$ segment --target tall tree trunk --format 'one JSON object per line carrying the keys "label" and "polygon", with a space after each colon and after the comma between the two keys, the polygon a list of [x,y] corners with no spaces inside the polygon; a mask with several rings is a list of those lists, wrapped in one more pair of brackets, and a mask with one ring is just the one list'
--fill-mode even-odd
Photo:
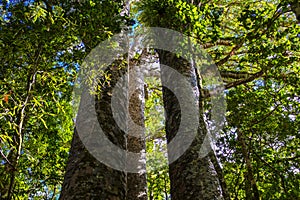
{"label": "tall tree trunk", "polygon": [[[207,132],[202,111],[202,102],[196,102],[196,105],[199,105],[200,109],[199,126],[195,138],[189,147],[181,157],[169,165],[169,170],[171,186],[171,196],[172,200],[180,200],[184,199],[188,200],[201,199],[205,200],[210,199],[223,199],[220,185],[215,168],[209,156],[201,157],[198,155]],[[163,88],[163,98],[166,117],[166,133],[168,144],[168,146],[175,136],[179,128],[181,121],[181,109],[177,97],[168,88]],[[183,58],[179,58],[173,53],[162,50],[158,50],[160,64],[168,66],[176,70],[188,79],[191,85],[194,90],[194,94],[187,94],[190,95],[195,95],[195,101],[200,101],[198,96],[200,88],[198,86],[196,73],[194,68]],[[164,72],[164,68],[161,68],[162,78],[162,84],[164,85],[171,77],[166,77],[166,72]],[[170,153],[168,148],[169,156],[170,158]]]}
{"label": "tall tree trunk", "polygon": [[[82,142],[76,128],[75,131],[71,148],[64,181],[60,198],[61,200],[74,199],[95,199],[122,200],[126,199],[126,173],[109,167],[95,158],[87,149]],[[111,106],[111,94],[114,87],[118,80],[125,73],[120,73],[117,68],[112,67],[105,72],[111,75],[112,79],[110,80],[105,80],[103,78],[101,90],[99,95],[97,95],[96,102],[88,102],[84,99],[81,99],[80,106],[83,106],[79,109],[88,109],[89,103],[96,104],[89,107],[96,109],[98,121],[107,138],[109,138],[112,143],[125,150],[125,142],[126,144],[125,134],[117,125],[113,117]],[[97,151],[108,151],[107,146],[96,148]],[[120,99],[122,95],[123,95],[123,101],[127,97],[122,94],[118,94]],[[83,120],[88,120],[89,116],[83,116]],[[77,121],[76,124],[81,123]]]}
{"label": "tall tree trunk", "polygon": [[[111,142],[122,150],[137,153],[145,151],[144,129],[143,98],[143,79],[138,69],[134,66],[139,62],[129,60],[129,74],[126,75],[128,65],[124,60],[118,60],[106,70],[105,75],[112,78],[105,80],[104,77],[100,77],[101,87],[97,95],[96,102],[91,102],[89,107],[87,100],[81,98],[81,109],[86,110],[92,108],[96,109],[98,122],[105,135]],[[122,172],[112,168],[97,160],[93,155],[106,151],[110,151],[109,147],[98,145],[92,155],[90,153],[84,145],[79,136],[76,129],[73,138],[70,155],[60,199],[93,199],[124,200],[147,199],[146,181],[145,152],[136,161],[129,157],[118,157],[122,159],[113,158],[123,166],[129,163],[129,166],[122,168],[129,171],[134,170],[129,168],[131,162],[142,163],[139,173]],[[129,89],[124,87],[122,91],[114,92],[114,88],[117,88],[117,83],[127,75]],[[117,117],[114,115],[116,110],[112,110],[116,102],[120,112]],[[82,116],[80,119],[88,121],[88,116]],[[91,145],[94,141],[89,141]],[[113,94],[115,99],[113,100]],[[91,105],[95,103],[95,106]]]}
{"label": "tall tree trunk", "polygon": [[138,173],[127,173],[127,200],[134,200],[138,199],[143,200],[147,200],[147,191],[146,168],[146,150],[145,139],[144,132],[145,134],[144,123],[144,81],[142,69],[139,65],[137,61],[131,60],[129,67],[129,94],[129,118],[132,120],[128,120],[127,146],[128,152],[140,153],[141,155],[138,159],[132,162],[140,163],[140,168]]}
{"label": "tall tree trunk", "polygon": [[[72,143],[69,160],[60,198],[61,199],[106,199],[121,200],[146,199],[147,196],[146,191],[146,173],[129,173],[125,171],[118,171],[107,166],[93,157],[84,146],[75,130]],[[135,152],[139,152],[145,149],[145,145],[144,140],[130,137],[132,135],[141,135],[143,130],[139,130],[129,129],[127,120],[128,116],[126,114],[127,109],[134,111],[131,117],[136,120],[143,126],[143,104],[141,100],[134,97],[131,103],[127,102],[129,93],[123,91],[117,94],[118,107],[123,111],[120,116],[126,126],[120,127],[113,115],[112,107],[112,96],[113,90],[120,78],[125,75],[128,70],[125,59],[116,61],[106,72],[108,76],[111,75],[111,80],[105,80],[102,76],[102,84],[100,93],[96,101],[97,118],[102,129],[108,139],[122,150]],[[130,1],[124,1],[122,10],[120,15],[129,16],[130,8]],[[92,38],[82,36],[83,40],[88,52],[92,50],[89,48],[94,46]],[[120,163],[125,165],[127,157],[122,157]],[[138,81],[133,75],[131,85]],[[137,97],[144,91],[138,89],[136,93]],[[130,64],[136,64],[136,62],[131,63],[129,59],[126,61]],[[110,149],[102,149],[107,152]],[[135,131],[141,131],[136,134]]]}

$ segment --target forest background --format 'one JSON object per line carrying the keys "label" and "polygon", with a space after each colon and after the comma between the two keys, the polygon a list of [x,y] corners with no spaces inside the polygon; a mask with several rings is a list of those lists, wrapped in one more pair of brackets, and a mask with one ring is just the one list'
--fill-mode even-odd
{"label": "forest background", "polygon": [[[300,168],[299,143],[300,126],[299,99],[300,91],[299,38],[300,7],[298,0],[264,1],[249,0],[195,1],[169,0],[164,1],[146,0],[128,2],[118,1],[71,1],[61,2],[53,0],[45,1],[37,0],[33,1],[0,1],[0,63],[0,199],[58,199],[62,190],[74,129],[74,115],[72,97],[73,87],[84,59],[99,43],[126,29],[138,28],[139,26],[162,27],[178,31],[190,37],[206,50],[218,68],[224,84],[224,94],[227,104],[225,126],[216,136],[216,155],[219,168],[218,175],[225,199],[300,199]],[[170,199],[172,192],[167,161],[167,147],[165,125],[163,92],[159,75],[145,80],[145,128],[147,156],[147,199]],[[209,125],[211,113],[210,96],[201,90],[203,105],[203,115]],[[157,61],[159,51],[150,50],[146,56]],[[154,72],[159,74],[159,70],[155,68]],[[196,189],[196,185],[190,185]]]}

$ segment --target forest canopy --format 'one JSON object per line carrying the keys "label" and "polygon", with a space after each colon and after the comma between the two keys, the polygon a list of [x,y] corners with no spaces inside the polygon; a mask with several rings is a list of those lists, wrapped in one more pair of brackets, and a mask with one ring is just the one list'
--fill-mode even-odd
{"label": "forest canopy", "polygon": [[[213,152],[206,161],[200,159],[189,160],[192,150],[187,152],[177,163],[168,165],[168,144],[176,131],[178,106],[171,93],[162,87],[163,82],[159,65],[168,64],[181,73],[189,72],[195,68],[179,57],[163,50],[149,49],[134,52],[134,56],[126,55],[112,67],[102,78],[103,90],[99,89],[100,93],[109,93],[117,74],[143,62],[152,66],[147,68],[149,77],[135,77],[144,84],[140,89],[142,94],[135,107],[141,114],[145,137],[138,147],[146,150],[146,175],[137,179],[144,189],[137,188],[146,193],[143,197],[133,199],[175,199],[185,192],[195,196],[199,186],[193,177],[185,177],[175,170],[186,168],[201,178],[201,166],[206,162],[213,163],[219,190],[223,199],[300,199],[300,73],[300,4],[298,0],[272,0],[264,1],[248,0],[194,1],[172,0],[143,0],[126,2],[118,0],[88,1],[69,1],[43,0],[9,1],[0,1],[0,178],[0,199],[58,199],[62,191],[69,187],[67,170],[72,167],[68,162],[74,153],[76,133],[73,89],[85,58],[102,42],[125,30],[139,31],[140,27],[160,27],[177,31],[187,36],[209,54],[218,69],[224,89],[221,93],[225,98],[227,104],[223,129],[216,133]],[[213,124],[211,100],[212,96],[204,86],[209,83],[195,72],[190,74],[191,82],[197,85],[198,102],[202,119],[199,126],[206,130],[209,124]],[[123,175],[110,171],[100,171],[96,173],[122,177],[120,186],[112,185],[107,186],[118,199],[122,198],[118,188],[123,184]],[[87,186],[83,186],[89,195],[86,199],[92,199],[93,193],[98,194]],[[181,191],[182,179],[191,184]],[[119,144],[119,136],[114,135],[109,139]],[[197,149],[200,140],[195,139],[193,148]],[[194,199],[205,199],[197,195]]]}

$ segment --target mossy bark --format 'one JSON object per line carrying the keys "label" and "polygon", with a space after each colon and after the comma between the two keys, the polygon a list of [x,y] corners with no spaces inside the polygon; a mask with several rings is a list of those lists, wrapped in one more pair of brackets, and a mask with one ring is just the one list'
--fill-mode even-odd
{"label": "mossy bark", "polygon": [[[195,97],[196,105],[199,105],[200,110],[199,125],[195,138],[189,147],[181,157],[169,165],[169,170],[171,186],[171,196],[172,200],[206,200],[223,199],[221,189],[216,170],[209,156],[201,157],[198,155],[207,132],[204,119],[202,113],[202,106],[201,99],[198,95],[200,90],[195,70],[188,61],[182,58],[179,58],[173,53],[162,50],[158,50],[160,64],[168,66],[176,70],[188,79],[194,91]],[[177,98],[171,90],[163,87],[163,99],[166,116],[166,135],[168,143],[169,144],[175,136],[179,128],[181,121],[181,109]],[[162,77],[162,82],[163,86],[165,81],[166,77]]]}
{"label": "mossy bark", "polygon": [[[108,166],[98,160],[87,150],[78,134],[76,128],[71,147],[69,160],[67,166],[65,177],[60,198],[61,200],[86,199],[124,200],[147,199],[146,186],[146,171],[145,166],[141,169],[141,173],[128,173],[125,171],[119,171]],[[98,121],[101,128],[105,135],[114,145],[118,146],[121,150],[135,152],[145,151],[145,142],[143,138],[144,125],[143,118],[143,101],[138,96],[143,95],[143,80],[139,80],[134,73],[130,75],[132,80],[129,82],[129,86],[137,87],[129,100],[128,88],[124,88],[115,94],[113,91],[119,81],[127,75],[128,66],[126,60],[117,60],[105,72],[109,80],[100,77],[100,89],[97,93],[94,108],[96,112]],[[112,94],[116,95],[114,100],[118,107],[118,117],[114,116],[112,108]],[[131,128],[128,122],[130,116],[133,122],[139,124],[141,128],[138,130]],[[95,148],[98,154],[104,151],[108,151],[105,146]],[[125,127],[120,127],[117,120],[123,120]],[[127,163],[126,157],[119,162]],[[132,65],[137,63],[129,61]]]}
{"label": "mossy bark", "polygon": [[[122,200],[126,199],[126,173],[109,167],[95,158],[85,147],[76,129],[72,141],[69,159],[67,166],[65,177],[60,198],[61,200],[88,199],[93,199]],[[118,71],[116,67],[112,66],[105,72],[113,77],[111,80],[100,80],[102,83],[101,90],[97,96],[94,109],[96,108],[97,118],[101,128],[109,140],[115,145],[123,149],[127,146],[125,144],[126,140],[124,131],[120,129],[113,118],[111,106],[111,94],[114,87],[118,80],[125,73],[125,69],[123,72]],[[122,97],[126,100],[126,95]],[[80,100],[84,102],[84,99]]]}

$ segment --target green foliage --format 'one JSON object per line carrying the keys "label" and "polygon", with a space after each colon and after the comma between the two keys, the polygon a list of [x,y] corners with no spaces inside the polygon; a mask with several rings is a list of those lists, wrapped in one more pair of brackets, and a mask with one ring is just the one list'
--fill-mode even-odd
{"label": "green foliage", "polygon": [[[139,22],[144,25],[169,28],[184,33],[200,43],[210,54],[220,70],[223,77],[228,108],[226,126],[218,141],[219,155],[230,194],[233,199],[249,199],[254,191],[249,180],[250,168],[247,164],[249,160],[253,172],[252,177],[257,187],[261,199],[296,199],[300,198],[299,189],[299,133],[300,129],[299,100],[300,91],[299,44],[299,26],[295,17],[296,12],[295,1],[258,1],[252,0],[242,1],[238,0],[222,1],[193,1],[193,4],[180,0],[140,0],[132,6],[137,14]],[[49,199],[58,195],[62,181],[73,128],[71,102],[71,92],[76,73],[85,56],[100,42],[118,32],[129,18],[119,14],[123,8],[123,1],[74,1],[62,3],[38,0],[21,3],[10,3],[4,2],[0,4],[0,56],[1,60],[0,73],[0,145],[1,149],[0,170],[0,186],[1,198],[6,198],[11,184],[14,197],[20,199]],[[162,99],[158,79],[148,79],[148,96],[146,107],[148,188],[150,199],[164,199],[170,193],[166,152]],[[238,131],[245,140],[247,148],[243,147]],[[209,98],[205,100],[209,113]]]}
{"label": "green foliage", "polygon": [[164,128],[164,109],[162,103],[162,96],[161,85],[160,80],[154,77],[151,77],[146,79],[147,86],[146,89],[147,96],[145,106],[145,116],[146,136],[147,158],[147,175],[148,195],[149,199],[164,199],[169,196],[170,192],[170,186],[168,172],[167,147]]}
{"label": "green foliage", "polygon": [[[158,26],[173,29],[190,36],[201,44],[212,57],[221,72],[226,90],[225,92],[228,102],[226,125],[223,133],[218,136],[218,144],[219,154],[230,194],[232,199],[252,199],[255,192],[254,182],[259,192],[259,199],[296,199],[300,198],[299,189],[299,130],[299,62],[300,58],[299,51],[299,26],[295,17],[295,9],[296,1],[241,1],[237,0],[231,1],[207,1],[209,2],[171,0],[167,1],[144,0],[138,2],[136,9],[140,11],[139,20],[147,26]],[[246,144],[246,150],[238,136],[239,129]],[[205,100],[208,116],[210,107],[209,98]],[[246,151],[246,158],[242,151]],[[246,166],[246,159],[250,165]],[[250,171],[254,171],[250,178]]]}
{"label": "green foliage", "polygon": [[101,41],[120,29],[123,17],[115,14],[120,12],[122,4],[118,1],[92,2],[94,1],[61,3],[56,4],[52,1],[27,1],[14,3],[0,4],[0,47],[1,62],[0,75],[0,122],[1,126],[0,141],[1,152],[0,167],[0,198],[17,199],[51,199],[59,194],[64,173],[73,131],[72,95],[73,85],[79,65],[89,51]]}
{"label": "green foliage", "polygon": [[[9,194],[13,194],[13,198],[27,199],[31,197],[49,198],[56,195],[61,183],[68,154],[68,148],[73,128],[70,98],[72,90],[71,84],[74,78],[75,67],[67,57],[67,48],[72,48],[78,41],[63,33],[60,27],[66,26],[67,33],[69,22],[58,14],[56,8],[53,8],[53,13],[48,12],[41,2],[36,2],[28,6],[19,4],[11,5],[7,8],[1,7],[1,57],[2,63],[0,76],[1,106],[0,122],[1,126],[1,163],[0,172],[1,176],[0,187],[1,197],[6,198]],[[69,63],[67,68],[62,66],[65,62]],[[59,57],[59,52],[65,56]]]}
{"label": "green foliage", "polygon": [[[277,68],[268,73],[268,77],[251,84],[240,86],[235,89],[230,91],[228,95],[228,108],[227,125],[225,130],[225,134],[221,137],[221,144],[225,146],[226,152],[222,151],[221,156],[225,164],[224,169],[225,175],[232,193],[238,197],[243,199],[243,196],[238,195],[244,188],[244,174],[246,170],[245,161],[241,153],[241,147],[239,143],[236,139],[237,135],[237,129],[241,130],[245,138],[255,173],[255,177],[262,199],[283,199],[299,197],[299,191],[294,189],[299,187],[299,152],[298,147],[300,142],[299,137],[300,124],[299,117],[299,73],[295,73],[296,70],[290,69],[288,74],[284,73],[279,76],[277,74]],[[292,78],[293,81],[289,81],[287,77]],[[282,66],[280,70],[285,70]]]}

